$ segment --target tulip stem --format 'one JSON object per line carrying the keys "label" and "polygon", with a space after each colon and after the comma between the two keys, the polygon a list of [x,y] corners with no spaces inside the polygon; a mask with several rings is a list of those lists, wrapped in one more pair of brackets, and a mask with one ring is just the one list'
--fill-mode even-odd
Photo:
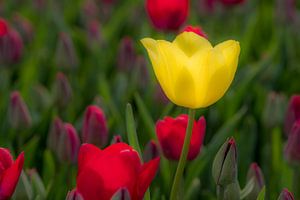
{"label": "tulip stem", "polygon": [[170,200],[175,200],[179,199],[178,196],[179,187],[183,174],[186,162],[190,144],[191,139],[192,135],[192,131],[195,114],[195,110],[193,109],[189,109],[188,122],[186,133],[182,150],[180,158],[175,175],[172,187],[170,196]]}

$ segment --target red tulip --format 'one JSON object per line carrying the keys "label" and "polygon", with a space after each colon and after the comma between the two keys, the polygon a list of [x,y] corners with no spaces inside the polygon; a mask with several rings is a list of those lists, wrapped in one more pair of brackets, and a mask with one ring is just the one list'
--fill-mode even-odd
{"label": "red tulip", "polygon": [[124,143],[118,143],[110,146],[103,150],[98,149],[96,146],[89,144],[85,144],[81,146],[78,158],[77,190],[82,195],[84,199],[91,200],[97,200],[101,197],[101,200],[108,200],[121,188],[126,188],[129,192],[132,200],[142,200],[145,192],[154,178],[159,166],[159,158],[154,159],[147,163],[142,164],[138,153],[131,147]]}
{"label": "red tulip", "polygon": [[300,95],[293,95],[290,100],[289,103],[288,108],[286,113],[285,122],[285,131],[286,135],[289,135],[293,126],[294,122],[300,119]]}
{"label": "red tulip", "polygon": [[108,138],[108,131],[106,123],[106,119],[104,113],[100,107],[96,106],[88,106],[85,113],[83,126],[82,133],[83,142],[85,143],[89,143],[94,144],[100,147],[102,147],[107,144]]}
{"label": "red tulip", "polygon": [[8,26],[6,21],[4,19],[0,18],[0,37],[1,37],[7,34],[8,30]]}
{"label": "red tulip", "polygon": [[291,131],[288,137],[288,140],[285,149],[285,156],[288,162],[292,164],[300,164],[300,120],[299,120],[295,122]]}
{"label": "red tulip", "polygon": [[220,1],[223,5],[230,6],[240,4],[244,2],[246,0],[220,0]]}
{"label": "red tulip", "polygon": [[[166,117],[162,120],[159,120],[156,124],[156,133],[164,154],[168,159],[175,160],[179,160],[181,153],[184,141],[188,121],[188,117],[185,113],[176,118]],[[194,121],[192,136],[189,149],[188,156],[188,160],[192,160],[196,158],[200,151],[203,141],[205,133],[206,125],[205,117],[201,117],[198,122]]]}
{"label": "red tulip", "polygon": [[193,32],[199,35],[200,36],[201,36],[207,39],[208,38],[206,34],[204,32],[201,27],[197,26],[194,27],[189,25],[190,26],[186,26],[183,30],[183,32]]}
{"label": "red tulip", "polygon": [[146,0],[146,9],[151,20],[153,24],[157,29],[167,31],[174,31],[179,29],[182,24],[186,21],[189,11],[189,0]]}
{"label": "red tulip", "polygon": [[14,162],[9,150],[8,150],[4,148],[0,148],[0,199],[3,200],[8,200],[13,194],[17,184],[23,167],[24,159],[24,153],[22,152]]}

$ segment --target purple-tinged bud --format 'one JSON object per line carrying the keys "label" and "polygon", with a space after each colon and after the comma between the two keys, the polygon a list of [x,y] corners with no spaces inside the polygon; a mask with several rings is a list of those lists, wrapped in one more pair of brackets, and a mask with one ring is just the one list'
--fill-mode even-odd
{"label": "purple-tinged bud", "polygon": [[252,178],[254,182],[254,186],[251,192],[247,195],[246,200],[258,199],[257,198],[260,192],[265,185],[264,178],[263,174],[260,168],[257,163],[252,163],[248,171],[247,177],[247,181],[250,181]]}
{"label": "purple-tinged bud", "polygon": [[95,20],[90,20],[87,25],[87,38],[89,45],[92,49],[99,48],[103,42],[103,40],[101,32],[100,25],[99,21]]}
{"label": "purple-tinged bud", "polygon": [[143,154],[143,158],[144,162],[148,162],[153,159],[159,156],[159,150],[157,144],[154,142],[156,141],[150,140],[145,147]]}
{"label": "purple-tinged bud", "polygon": [[285,131],[286,135],[289,135],[292,129],[294,122],[300,119],[300,95],[293,95],[290,99],[288,107],[286,112],[285,123]]}
{"label": "purple-tinged bud", "polygon": [[76,190],[78,189],[73,189],[73,190],[68,192],[66,199],[67,200],[84,200],[82,195],[81,195],[79,191]]}
{"label": "purple-tinged bud", "polygon": [[31,116],[29,112],[28,108],[23,99],[18,91],[13,91],[10,96],[9,115],[9,121],[12,127],[18,129],[24,128],[28,128],[32,125],[32,121]]}
{"label": "purple-tinged bud", "polygon": [[47,143],[49,148],[53,151],[55,152],[57,149],[61,135],[64,135],[65,130],[64,125],[62,121],[59,117],[55,117],[51,125],[50,130],[48,134],[48,139]]}
{"label": "purple-tinged bud", "polygon": [[80,140],[76,130],[75,129],[72,125],[73,124],[65,123],[64,126],[65,130],[63,133],[65,134],[60,135],[59,141],[57,149],[58,150],[57,152],[58,158],[62,161],[60,162],[64,162],[66,161],[70,163],[76,163],[80,146]]}
{"label": "purple-tinged bud", "polygon": [[134,46],[134,42],[132,38],[128,37],[124,37],[121,41],[119,45],[118,56],[118,64],[117,62],[118,68],[122,71],[128,71],[132,69],[134,67],[136,58],[136,52]]}
{"label": "purple-tinged bud", "polygon": [[57,66],[61,68],[68,69],[76,68],[78,64],[78,59],[74,45],[72,40],[69,34],[64,33],[60,33],[58,41],[58,43],[56,51],[56,62]]}
{"label": "purple-tinged bud", "polygon": [[275,127],[281,125],[284,119],[283,118],[283,117],[285,113],[287,100],[285,96],[281,94],[274,92],[270,92],[268,95],[265,105],[265,108],[263,112],[263,120],[265,125],[269,128]]}
{"label": "purple-tinged bud", "polygon": [[62,73],[57,73],[55,82],[54,91],[55,101],[60,108],[64,108],[71,102],[73,95],[72,89],[70,84],[66,76]]}
{"label": "purple-tinged bud", "polygon": [[101,108],[97,106],[88,106],[85,112],[83,125],[82,132],[82,137],[83,143],[89,143],[94,144],[100,147],[103,147],[107,144],[108,140],[108,132],[105,115]]}
{"label": "purple-tinged bud", "polygon": [[126,189],[128,188],[120,188],[111,198],[111,200],[131,200],[130,194],[128,190]]}
{"label": "purple-tinged bud", "polygon": [[112,140],[111,143],[112,144],[120,143],[123,142],[122,137],[119,135],[115,135]]}
{"label": "purple-tinged bud", "polygon": [[294,200],[294,198],[293,194],[286,189],[283,189],[278,198],[278,200]]}
{"label": "purple-tinged bud", "polygon": [[16,28],[22,37],[24,42],[26,43],[32,41],[34,34],[33,27],[30,21],[22,16],[18,14],[15,14],[13,20],[13,22]]}
{"label": "purple-tinged bud", "polygon": [[85,0],[83,4],[82,10],[82,14],[85,19],[86,20],[95,19],[99,18],[99,12],[100,12],[98,7],[95,1],[96,0]]}
{"label": "purple-tinged bud", "polygon": [[7,34],[8,32],[8,25],[6,21],[4,19],[0,18],[0,37],[1,37]]}
{"label": "purple-tinged bud", "polygon": [[288,138],[287,144],[286,144],[284,153],[285,155],[286,160],[291,164],[294,164],[299,165],[300,163],[300,120],[299,120],[295,122],[289,135]]}
{"label": "purple-tinged bud", "polygon": [[20,59],[22,55],[23,51],[23,42],[18,32],[13,29],[9,28],[7,34],[4,35],[0,37],[0,63],[9,64],[17,63]]}
{"label": "purple-tinged bud", "polygon": [[223,187],[232,183],[236,181],[237,179],[237,155],[236,144],[234,138],[230,138],[225,142],[219,150],[215,157],[212,168],[212,172],[214,180],[217,185],[223,186]]}

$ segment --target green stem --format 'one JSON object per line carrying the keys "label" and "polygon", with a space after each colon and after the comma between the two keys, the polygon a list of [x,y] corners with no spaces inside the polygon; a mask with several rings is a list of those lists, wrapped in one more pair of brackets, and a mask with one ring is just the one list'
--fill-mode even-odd
{"label": "green stem", "polygon": [[293,185],[293,192],[295,196],[295,199],[300,199],[300,189],[299,191],[300,185],[300,167],[298,166],[296,167],[294,167]]}
{"label": "green stem", "polygon": [[194,124],[195,110],[193,109],[189,109],[188,122],[188,126],[187,126],[185,138],[183,147],[180,158],[177,168],[170,196],[170,200],[176,200],[178,196],[179,187],[184,170],[187,158],[190,142],[192,134],[193,122]]}

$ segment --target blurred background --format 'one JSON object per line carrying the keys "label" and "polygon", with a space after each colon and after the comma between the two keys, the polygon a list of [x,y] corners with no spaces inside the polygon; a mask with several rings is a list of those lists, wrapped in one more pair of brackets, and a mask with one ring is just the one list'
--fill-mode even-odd
{"label": "blurred background", "polygon": [[[187,113],[185,109],[175,106],[167,100],[159,86],[140,40],[145,37],[172,40],[187,25],[200,26],[213,45],[228,39],[240,40],[241,50],[240,61],[234,82],[224,97],[216,104],[208,108],[197,111],[197,118],[204,114],[207,121],[207,129],[204,144],[199,157],[187,165],[186,188],[191,199],[215,199],[215,186],[211,177],[211,163],[218,149],[230,135],[237,140],[239,176],[240,185],[244,187],[249,166],[254,161],[260,165],[265,176],[268,199],[275,199],[284,187],[292,189],[293,170],[284,159],[284,146],[287,140],[283,128],[289,97],[300,92],[300,0],[246,0],[233,3],[227,0],[191,0],[187,20],[173,30],[157,28],[149,18],[144,0],[72,0],[12,0],[0,2],[0,11],[1,21],[0,35],[7,29],[7,34],[0,39],[0,146],[9,148],[16,157],[21,151],[25,152],[24,172],[18,186],[14,199],[64,199],[67,192],[76,186],[77,164],[61,156],[65,150],[57,146],[51,149],[51,140],[49,134],[54,131],[58,119],[73,124],[80,138],[85,110],[90,105],[98,105],[105,112],[108,134],[107,142],[102,147],[109,145],[117,134],[126,142],[126,129],[125,112],[128,101],[132,104],[140,143],[142,150],[153,136],[155,122],[167,115],[174,117],[182,113]],[[151,189],[153,199],[167,198],[170,186],[160,181],[158,175]],[[171,162],[171,171],[175,169],[175,163]],[[196,189],[191,186],[196,180]]]}

